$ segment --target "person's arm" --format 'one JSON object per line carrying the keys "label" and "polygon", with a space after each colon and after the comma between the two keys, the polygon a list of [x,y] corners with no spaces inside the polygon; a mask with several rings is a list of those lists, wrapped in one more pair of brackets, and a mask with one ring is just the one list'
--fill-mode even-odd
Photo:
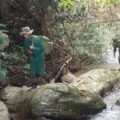
{"label": "person's arm", "polygon": [[32,55],[32,50],[30,48],[29,43],[25,41],[24,44],[24,50],[26,55]]}
{"label": "person's arm", "polygon": [[42,39],[39,37],[38,37],[36,42],[37,42],[35,46],[34,45],[33,54],[35,54],[37,56],[39,54],[43,53],[44,52],[44,48]]}

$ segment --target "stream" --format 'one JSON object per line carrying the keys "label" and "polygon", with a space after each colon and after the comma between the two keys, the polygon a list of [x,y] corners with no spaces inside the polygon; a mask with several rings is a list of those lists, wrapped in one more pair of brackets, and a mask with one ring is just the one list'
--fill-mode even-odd
{"label": "stream", "polygon": [[[88,120],[120,120],[120,105],[116,105],[116,102],[119,98],[120,100],[120,87],[119,84],[116,88],[116,85],[113,90],[104,97],[103,99],[107,106],[108,107],[101,112],[95,115],[92,115],[88,117]],[[108,49],[104,57],[105,61],[105,62],[106,63],[97,65],[89,66],[91,67],[87,69],[89,70],[90,69],[97,68],[112,69],[119,69],[118,57],[118,53],[117,51],[115,59],[113,56],[113,51],[112,49]]]}
{"label": "stream", "polygon": [[95,115],[91,116],[88,117],[88,120],[120,120],[120,106],[115,104],[117,103],[116,102],[119,98],[120,100],[120,89],[116,88],[114,90],[105,97],[103,98],[105,99],[103,99],[107,106],[108,107],[101,112]]}
{"label": "stream", "polygon": [[[113,90],[112,91],[107,93],[103,99],[107,106],[106,109],[105,109],[99,113],[94,115],[89,115],[87,118],[87,120],[120,120],[120,105],[116,105],[116,102],[119,98],[120,101],[120,83],[117,83]],[[114,59],[113,53],[113,49],[108,49],[104,54],[103,56],[104,62],[99,64],[93,64],[85,68],[86,69],[82,71],[82,73],[78,72],[79,73],[74,74],[78,77],[83,73],[87,72],[88,71],[92,69],[100,68],[107,69],[115,69],[119,70],[120,66],[118,60],[118,53],[117,51],[116,56]],[[119,84],[118,86],[116,85]]]}

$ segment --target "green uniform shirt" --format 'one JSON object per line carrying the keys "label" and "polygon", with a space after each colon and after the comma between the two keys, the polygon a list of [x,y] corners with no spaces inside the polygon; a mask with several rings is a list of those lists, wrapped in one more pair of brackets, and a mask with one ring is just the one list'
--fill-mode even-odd
{"label": "green uniform shirt", "polygon": [[35,46],[34,47],[33,54],[30,56],[29,57],[30,62],[29,60],[30,63],[30,73],[32,76],[36,76],[34,75],[38,74],[42,76],[45,74],[45,61],[44,52],[44,48],[43,43],[41,38],[37,36],[36,37],[32,36],[30,36],[32,37],[24,41],[24,48],[27,54],[28,52],[28,51],[31,45]]}

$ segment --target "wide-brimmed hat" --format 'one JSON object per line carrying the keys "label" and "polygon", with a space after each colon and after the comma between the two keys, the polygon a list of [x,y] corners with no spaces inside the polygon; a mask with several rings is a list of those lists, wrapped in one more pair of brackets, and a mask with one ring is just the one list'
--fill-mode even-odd
{"label": "wide-brimmed hat", "polygon": [[25,26],[27,27],[23,27],[21,30],[20,35],[28,34],[32,34],[34,30],[33,29],[31,30],[29,26]]}

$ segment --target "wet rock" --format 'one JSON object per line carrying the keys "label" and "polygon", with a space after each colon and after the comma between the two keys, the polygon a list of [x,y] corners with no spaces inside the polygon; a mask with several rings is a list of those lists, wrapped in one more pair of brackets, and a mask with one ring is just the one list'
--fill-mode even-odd
{"label": "wet rock", "polygon": [[104,95],[106,91],[109,91],[118,80],[119,82],[120,76],[120,75],[119,71],[115,70],[111,70],[99,69],[94,69],[80,76],[77,81],[76,81],[72,83],[71,82],[71,86],[75,86],[76,87],[80,90],[84,90],[88,91],[92,93],[96,93],[102,95]]}
{"label": "wet rock", "polygon": [[6,106],[3,102],[0,101],[0,120],[10,120],[10,118],[7,107]]}
{"label": "wet rock", "polygon": [[[43,87],[43,88],[37,90],[35,96],[34,94],[34,98],[31,101],[32,106],[33,104],[32,112],[33,116],[39,116],[43,115],[44,116],[56,118],[57,117],[63,119],[61,118],[65,118],[80,117],[81,114],[92,113],[97,112],[103,108],[105,107],[105,105],[100,97],[96,95],[96,96],[92,94],[87,92],[88,91],[81,91],[79,92],[77,88],[72,88],[63,84],[51,84],[49,85]],[[44,87],[45,87],[47,88],[45,89]],[[41,97],[40,95],[41,92]]]}
{"label": "wet rock", "polygon": [[117,100],[116,103],[116,105],[120,105],[120,100]]}
{"label": "wet rock", "polygon": [[16,113],[21,111],[24,113],[26,113],[26,117],[28,117],[30,116],[34,118],[38,118],[43,116],[49,118],[59,118],[64,119],[62,118],[71,119],[69,118],[80,119],[83,113],[84,114],[97,112],[106,107],[100,96],[91,93],[86,91],[80,91],[75,87],[71,87],[67,85],[60,83],[52,83],[54,84],[49,84],[41,86],[36,89],[31,89],[27,87],[21,88],[9,86],[10,87],[5,88],[3,92],[2,93],[2,97],[7,99],[6,103],[8,107],[11,112]]}

